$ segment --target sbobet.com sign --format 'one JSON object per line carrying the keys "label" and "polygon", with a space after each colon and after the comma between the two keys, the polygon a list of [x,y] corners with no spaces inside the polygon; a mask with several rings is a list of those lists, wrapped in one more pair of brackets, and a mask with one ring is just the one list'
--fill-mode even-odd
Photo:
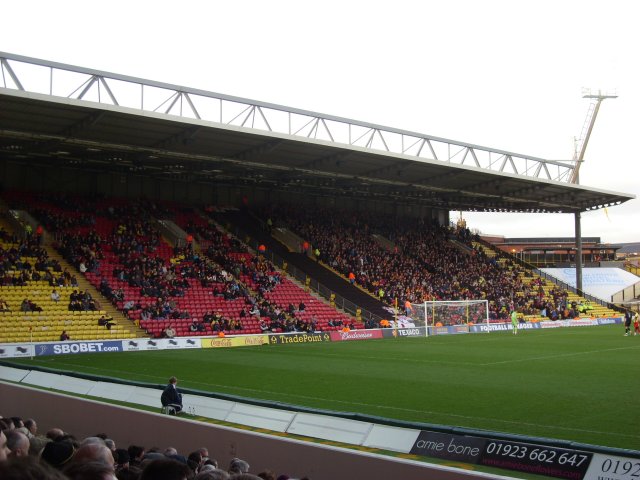
{"label": "sbobet.com sign", "polygon": [[122,341],[97,341],[95,342],[67,342],[40,344],[36,345],[36,356],[60,355],[67,354],[94,353],[115,352],[119,352],[123,351],[122,345]]}

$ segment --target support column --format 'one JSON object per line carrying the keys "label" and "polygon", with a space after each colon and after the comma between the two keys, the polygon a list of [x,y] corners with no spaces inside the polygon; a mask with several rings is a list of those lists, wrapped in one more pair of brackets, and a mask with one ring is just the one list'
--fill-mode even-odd
{"label": "support column", "polygon": [[583,286],[582,285],[582,249],[581,226],[581,214],[579,211],[574,213],[575,221],[575,234],[576,256],[576,287],[580,295],[582,295]]}

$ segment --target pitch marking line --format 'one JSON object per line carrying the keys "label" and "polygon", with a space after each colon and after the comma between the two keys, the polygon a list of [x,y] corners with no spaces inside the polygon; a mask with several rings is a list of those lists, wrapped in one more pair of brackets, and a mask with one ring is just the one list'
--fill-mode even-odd
{"label": "pitch marking line", "polygon": [[585,355],[595,354],[613,351],[627,350],[640,348],[636,346],[630,346],[628,347],[622,347],[596,350],[572,353],[550,355],[546,356],[532,357],[527,357],[494,362],[484,363],[475,365],[482,366],[488,366],[523,362],[552,359]]}

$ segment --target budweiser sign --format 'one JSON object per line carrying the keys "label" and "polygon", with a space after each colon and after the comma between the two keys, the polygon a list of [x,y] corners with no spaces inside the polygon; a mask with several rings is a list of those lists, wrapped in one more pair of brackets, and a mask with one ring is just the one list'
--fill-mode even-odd
{"label": "budweiser sign", "polygon": [[355,331],[341,332],[331,332],[330,335],[332,341],[340,341],[363,340],[368,340],[373,339],[382,338],[382,332],[379,330],[365,330],[359,331]]}

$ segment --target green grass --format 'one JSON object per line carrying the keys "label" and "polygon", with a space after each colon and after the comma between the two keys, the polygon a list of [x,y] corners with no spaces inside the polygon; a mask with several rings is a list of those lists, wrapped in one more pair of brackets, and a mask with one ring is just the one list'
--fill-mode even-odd
{"label": "green grass", "polygon": [[640,450],[639,377],[640,337],[624,337],[621,326],[603,326],[545,330],[521,331],[516,337],[509,333],[498,333],[299,345],[267,345],[260,347],[39,357],[19,363],[163,384],[171,374],[177,376],[181,387],[345,412],[355,412],[397,419],[569,440],[591,444]]}

